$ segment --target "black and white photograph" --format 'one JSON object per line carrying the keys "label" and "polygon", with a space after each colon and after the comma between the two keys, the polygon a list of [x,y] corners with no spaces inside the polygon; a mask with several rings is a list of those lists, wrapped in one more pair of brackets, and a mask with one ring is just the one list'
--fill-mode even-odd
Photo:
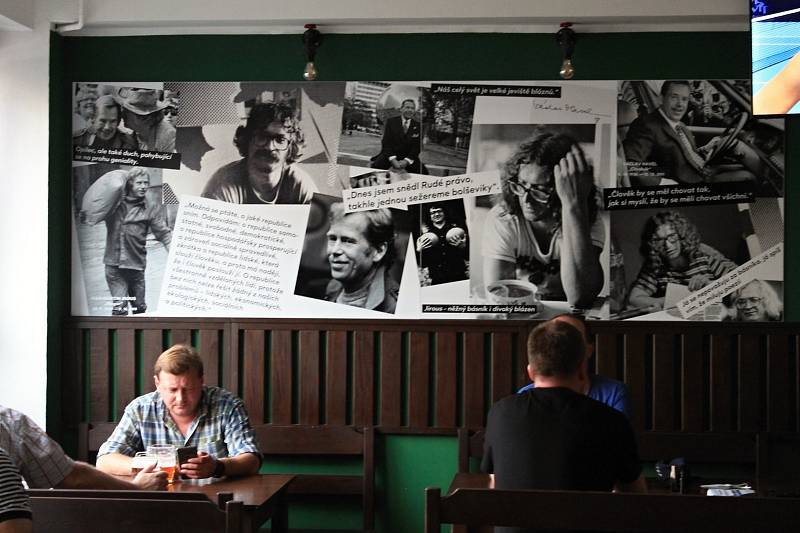
{"label": "black and white photograph", "polygon": [[617,187],[676,185],[747,183],[752,185],[756,196],[783,196],[785,174],[785,127],[783,119],[754,119],[751,113],[750,80],[650,80],[646,81],[623,81],[619,83],[618,104],[618,140],[624,163],[618,166]]}
{"label": "black and white photograph", "polygon": [[341,196],[341,185],[337,179],[335,165],[345,83],[319,83],[304,85],[298,83],[240,82],[165,83],[165,89],[180,94],[180,114],[177,121],[177,147],[182,156],[180,171],[165,175],[165,180],[176,197],[185,194],[239,204],[308,204],[316,192]]}
{"label": "black and white photograph", "polygon": [[[785,134],[782,119],[754,119],[748,112],[749,81],[657,80],[570,85],[532,82],[469,85],[456,82],[161,82],[77,83],[73,85],[73,123],[74,313],[94,316],[210,313],[222,308],[248,315],[385,317],[467,316],[495,318],[500,314],[542,318],[575,311],[590,319],[771,321],[783,320],[783,206]],[[238,276],[260,280],[240,309],[229,308]],[[199,260],[197,272],[173,272],[200,241],[205,254],[227,264]],[[213,268],[231,275],[222,291],[207,278]],[[614,146],[613,111],[618,113],[618,142]],[[657,119],[673,129],[656,131]]]}
{"label": "black and white photograph", "polygon": [[759,279],[753,279],[737,289],[725,298],[727,312],[726,321],[755,322],[783,321],[783,289],[784,285],[783,281],[770,281]]}
{"label": "black and white photograph", "polygon": [[164,206],[161,202],[162,170],[154,168],[134,167],[117,167],[113,169],[99,165],[86,165],[73,168],[73,183],[89,184],[83,192],[75,194],[74,221],[79,249],[81,272],[74,275],[82,276],[88,309],[83,314],[120,316],[135,315],[156,310],[176,216],[176,206]]}
{"label": "black and white photograph", "polygon": [[[676,208],[667,210],[651,209],[616,211],[611,213],[611,234],[622,260],[615,263],[618,276],[613,276],[611,290],[625,305],[612,319],[637,318],[668,320],[682,318],[677,306],[678,302],[690,294],[715,282],[783,240],[782,209],[777,198],[762,198],[752,204],[737,204]],[[699,316],[691,316],[692,320],[729,320],[736,316],[753,320],[756,313],[762,318],[761,311],[736,314],[736,299],[748,298],[757,288],[741,286],[738,292],[745,291],[745,297],[735,294],[727,295]],[[759,266],[771,282],[783,282],[782,261]]]}
{"label": "black and white photograph", "polygon": [[408,84],[380,82],[348,82],[344,101],[338,159],[339,164],[390,171],[399,174],[429,174],[425,154],[421,153],[424,132],[422,118],[422,102],[425,89]]}
{"label": "black and white photograph", "polygon": [[77,161],[135,165],[165,168],[178,168],[179,157],[176,153],[176,129],[174,120],[177,115],[180,95],[176,92],[152,87],[136,87],[81,83],[75,83],[75,111],[73,118],[73,159]]}
{"label": "black and white photograph", "polygon": [[309,217],[294,294],[394,315],[400,296],[400,288],[411,225],[408,212],[386,208],[346,213],[340,198],[317,194],[311,203]]}
{"label": "black and white photograph", "polygon": [[501,194],[493,197],[477,197],[471,216],[471,228],[481,228],[482,234],[472,239],[470,278],[473,298],[499,304],[494,295],[510,290],[530,293],[531,299],[554,302],[544,310],[555,313],[578,309],[598,309],[602,304],[601,294],[606,278],[601,257],[606,241],[606,226],[599,210],[599,191],[603,181],[595,177],[593,163],[596,127],[592,124],[502,125],[474,125],[468,168],[470,172],[495,170],[500,172]]}
{"label": "black and white photograph", "polygon": [[431,175],[445,176],[465,173],[471,136],[476,97],[459,92],[443,90],[452,86],[435,84],[430,91],[423,91],[423,104],[425,131],[423,139],[423,152],[425,161]]}
{"label": "black and white photograph", "polygon": [[408,209],[412,219],[416,222],[412,229],[412,237],[417,261],[420,287],[469,280],[469,233],[463,199],[411,205]]}

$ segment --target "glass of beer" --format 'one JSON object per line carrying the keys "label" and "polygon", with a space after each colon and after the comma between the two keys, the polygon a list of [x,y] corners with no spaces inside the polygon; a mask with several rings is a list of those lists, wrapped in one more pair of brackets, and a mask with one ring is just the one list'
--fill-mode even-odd
{"label": "glass of beer", "polygon": [[147,447],[147,453],[157,459],[157,466],[160,471],[166,472],[167,476],[167,482],[171,484],[175,481],[177,468],[176,447],[172,445],[152,445]]}
{"label": "glass of beer", "polygon": [[150,455],[146,452],[137,452],[133,458],[132,465],[132,475],[135,476],[142,470],[151,464],[157,464],[157,458]]}

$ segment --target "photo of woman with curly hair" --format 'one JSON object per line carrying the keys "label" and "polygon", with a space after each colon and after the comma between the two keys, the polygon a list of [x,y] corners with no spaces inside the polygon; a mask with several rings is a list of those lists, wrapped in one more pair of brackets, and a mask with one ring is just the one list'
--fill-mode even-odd
{"label": "photo of woman with curly hair", "polygon": [[714,248],[701,242],[701,236],[695,224],[682,214],[676,211],[662,211],[646,219],[641,236],[640,252],[644,258],[644,262],[631,288],[628,300],[630,305],[655,311],[663,309],[668,284],[686,285],[690,291],[695,291],[703,287],[734,269],[737,265]]}

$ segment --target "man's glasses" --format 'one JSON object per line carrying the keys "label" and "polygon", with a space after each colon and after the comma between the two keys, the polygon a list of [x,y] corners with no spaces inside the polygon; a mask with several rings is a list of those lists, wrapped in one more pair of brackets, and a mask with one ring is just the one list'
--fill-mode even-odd
{"label": "man's glasses", "polygon": [[673,232],[664,237],[657,237],[655,236],[651,238],[651,244],[654,248],[659,249],[663,248],[666,243],[673,244],[677,243],[681,237],[677,233]]}
{"label": "man's glasses", "polygon": [[284,135],[274,135],[266,131],[258,131],[253,136],[253,141],[259,146],[266,146],[271,144],[277,150],[283,151],[287,149],[289,145],[289,138]]}
{"label": "man's glasses", "polygon": [[761,297],[748,297],[744,298],[738,298],[735,303],[736,307],[741,309],[750,306],[754,306],[759,304],[763,301]]}
{"label": "man's glasses", "polygon": [[178,116],[178,110],[174,108],[167,108],[164,110],[164,114],[167,115]]}
{"label": "man's glasses", "polygon": [[509,180],[507,183],[510,191],[514,194],[521,198],[528,196],[534,201],[540,203],[545,204],[549,202],[554,191],[554,188],[542,185],[534,185],[528,187],[518,182]]}

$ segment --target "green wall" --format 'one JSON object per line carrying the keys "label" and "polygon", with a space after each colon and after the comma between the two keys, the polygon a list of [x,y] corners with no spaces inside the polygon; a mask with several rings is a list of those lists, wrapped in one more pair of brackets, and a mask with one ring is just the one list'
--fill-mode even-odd
{"label": "green wall", "polygon": [[[69,314],[69,271],[70,83],[77,81],[121,81],[300,80],[305,61],[299,27],[297,36],[227,36],[63,37],[53,33],[51,44],[50,169],[49,220],[48,429],[71,449],[76,436],[63,434],[60,422],[60,359],[62,343],[61,324]],[[561,59],[553,34],[424,34],[416,35],[326,35],[316,60],[321,80],[501,80],[556,79]],[[578,79],[749,78],[749,34],[739,32],[712,33],[665,33],[579,34],[574,61]],[[446,487],[456,467],[455,438],[395,435],[379,437],[378,470],[379,498],[377,502],[379,531],[422,531],[423,488],[431,484]],[[314,513],[294,513],[291,518],[296,526],[329,525],[342,519],[341,527],[358,526],[358,513],[341,514],[337,508],[315,508]],[[792,172],[786,173],[786,234],[794,234],[800,218],[791,211],[796,187]],[[794,302],[796,281],[789,276],[785,281],[786,318],[793,321],[800,315],[800,302]],[[798,252],[787,238],[786,272],[800,265]],[[790,160],[795,156],[794,118],[787,126]]]}

